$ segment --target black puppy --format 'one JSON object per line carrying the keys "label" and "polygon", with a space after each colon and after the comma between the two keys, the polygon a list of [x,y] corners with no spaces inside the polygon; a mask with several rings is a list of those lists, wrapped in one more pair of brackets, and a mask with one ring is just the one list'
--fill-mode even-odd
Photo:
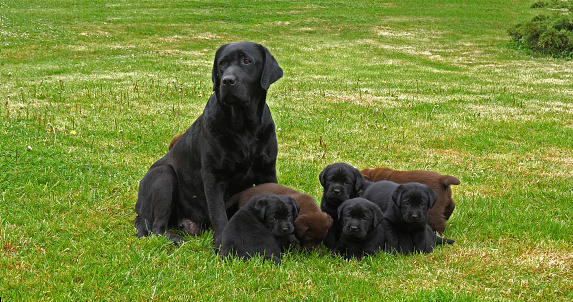
{"label": "black puppy", "polygon": [[365,184],[365,180],[359,170],[349,164],[343,163],[335,163],[327,166],[320,174],[319,177],[320,182],[323,187],[323,193],[321,201],[321,210],[329,215],[333,218],[333,225],[323,242],[328,249],[333,250],[341,232],[341,225],[338,219],[338,215],[337,211],[339,206],[345,201],[352,198],[358,197],[364,188]]}
{"label": "black puppy", "polygon": [[436,244],[451,244],[455,241],[448,239],[444,239],[436,235],[428,225],[428,211],[435,203],[437,199],[437,195],[429,186],[418,183],[399,184],[389,181],[381,181],[370,184],[361,196],[377,204],[384,212],[382,226],[384,229],[386,244],[385,251],[393,253],[401,253],[405,254],[417,252],[422,253],[431,253]]}
{"label": "black puppy", "polygon": [[147,236],[150,232],[161,235],[165,234],[177,243],[182,239],[178,236],[166,233],[169,227],[182,227],[196,236],[212,224],[216,249],[220,246],[223,229],[228,222],[224,202],[233,195],[256,184],[277,182],[275,163],[278,150],[275,131],[275,125],[266,102],[267,91],[270,85],[282,77],[283,73],[277,62],[267,49],[261,45],[249,42],[240,42],[221,46],[216,53],[212,72],[213,88],[214,92],[207,103],[202,115],[198,118],[172,147],[166,155],[154,163],[140,182],[138,198],[135,208],[136,213],[135,226],[137,230],[137,237]]}
{"label": "black puppy", "polygon": [[254,197],[231,218],[223,231],[221,253],[222,256],[236,256],[243,259],[247,259],[261,254],[265,259],[269,259],[275,261],[278,265],[281,262],[280,253],[292,245],[298,243],[294,235],[294,222],[298,215],[299,210],[299,206],[295,199],[291,197],[283,195],[267,194],[262,194]]}
{"label": "black puppy", "polygon": [[383,249],[385,241],[383,228],[381,224],[383,217],[383,213],[377,205],[370,201],[363,198],[353,198],[342,203],[338,209],[338,219],[341,223],[342,227],[340,238],[336,245],[334,252],[339,254],[347,259],[354,258],[360,260],[362,256],[372,255]]}

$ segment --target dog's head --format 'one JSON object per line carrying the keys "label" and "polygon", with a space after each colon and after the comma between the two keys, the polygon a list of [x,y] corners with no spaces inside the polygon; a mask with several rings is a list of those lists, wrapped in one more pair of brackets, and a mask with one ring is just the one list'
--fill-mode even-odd
{"label": "dog's head", "polygon": [[328,233],[333,224],[333,219],[327,214],[323,212],[318,213],[312,213],[300,215],[295,221],[295,237],[300,241],[300,246],[308,250],[320,248],[322,242]]}
{"label": "dog's head", "polygon": [[394,202],[400,210],[403,219],[408,223],[426,223],[428,211],[436,203],[437,195],[429,186],[419,183],[413,182],[399,185],[392,194],[392,198]]}
{"label": "dog's head", "polygon": [[288,196],[271,194],[263,194],[254,197],[254,211],[257,217],[265,226],[271,230],[272,234],[276,237],[283,237],[294,233],[294,222],[298,215],[300,208],[298,204],[294,198]]}
{"label": "dog's head", "polygon": [[338,211],[338,218],[342,225],[342,234],[357,241],[364,240],[370,232],[371,233],[382,221],[383,213],[377,205],[370,201],[363,198],[354,198],[346,201],[339,206]]}
{"label": "dog's head", "polygon": [[252,101],[251,97],[267,91],[270,85],[282,77],[283,72],[274,57],[270,54],[269,50],[262,45],[250,42],[238,42],[221,46],[216,53],[212,73],[213,89],[220,101],[226,105],[241,105],[246,106]]}
{"label": "dog's head", "polygon": [[359,170],[349,164],[343,163],[336,163],[328,166],[320,173],[319,178],[320,182],[323,187],[323,202],[325,198],[329,201],[337,203],[336,207],[346,200],[357,197],[365,187],[365,181]]}

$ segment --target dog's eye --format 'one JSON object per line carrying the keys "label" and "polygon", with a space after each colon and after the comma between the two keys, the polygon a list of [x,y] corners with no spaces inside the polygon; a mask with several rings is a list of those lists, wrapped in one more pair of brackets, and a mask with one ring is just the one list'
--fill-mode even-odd
{"label": "dog's eye", "polygon": [[226,61],[222,61],[218,64],[223,67],[227,66],[227,62]]}
{"label": "dog's eye", "polygon": [[248,65],[252,63],[249,59],[245,58],[244,60],[243,58],[243,63],[246,65]]}

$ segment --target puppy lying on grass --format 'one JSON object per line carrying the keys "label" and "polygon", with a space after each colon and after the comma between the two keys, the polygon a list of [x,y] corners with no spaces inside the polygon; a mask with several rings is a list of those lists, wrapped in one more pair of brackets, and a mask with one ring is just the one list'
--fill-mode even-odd
{"label": "puppy lying on grass", "polygon": [[364,256],[372,255],[384,248],[384,231],[381,223],[383,219],[383,213],[377,205],[370,201],[363,198],[353,198],[342,203],[338,209],[338,219],[341,223],[342,227],[341,235],[333,252],[340,255],[346,259],[355,258],[359,260]]}
{"label": "puppy lying on grass", "polygon": [[262,256],[265,260],[269,259],[274,261],[275,263],[280,264],[281,260],[280,254],[292,245],[299,243],[294,236],[294,222],[298,215],[299,209],[298,203],[291,197],[282,195],[268,194],[262,194],[254,197],[231,218],[224,229],[222,237],[222,247],[220,252],[222,256],[236,256],[245,260],[258,255]]}
{"label": "puppy lying on grass", "polygon": [[329,231],[333,223],[333,219],[327,214],[321,211],[318,205],[310,195],[299,192],[286,186],[274,183],[266,183],[251,187],[233,196],[226,204],[227,213],[228,217],[232,217],[237,210],[245,205],[255,196],[263,194],[273,194],[290,196],[296,200],[300,207],[300,211],[298,217],[295,221],[295,230],[294,234],[300,243],[300,246],[308,250],[318,249]]}
{"label": "puppy lying on grass", "polygon": [[453,176],[440,174],[435,172],[419,170],[402,171],[386,168],[377,168],[373,169],[363,169],[361,173],[366,181],[374,182],[383,180],[392,181],[401,184],[416,182],[427,185],[432,188],[437,195],[437,200],[433,207],[428,211],[428,224],[432,229],[440,234],[444,232],[447,222],[454,210],[455,206],[455,202],[452,197],[452,192],[451,185],[460,185],[460,180]]}
{"label": "puppy lying on grass", "polygon": [[455,241],[448,239],[444,239],[436,235],[427,223],[428,221],[428,210],[435,204],[437,197],[435,192],[427,185],[416,183],[399,184],[388,181],[380,181],[371,184],[367,187],[362,196],[378,205],[384,212],[382,224],[386,242],[385,251],[392,253],[401,253],[405,254],[418,252],[421,253],[431,253],[437,244],[451,244]]}

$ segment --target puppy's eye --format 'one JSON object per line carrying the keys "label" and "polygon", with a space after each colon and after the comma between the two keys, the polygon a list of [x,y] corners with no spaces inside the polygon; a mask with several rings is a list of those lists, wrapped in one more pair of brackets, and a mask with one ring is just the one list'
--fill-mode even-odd
{"label": "puppy's eye", "polygon": [[249,59],[245,58],[244,60],[243,58],[243,64],[248,65],[252,63]]}
{"label": "puppy's eye", "polygon": [[226,61],[222,61],[218,64],[222,67],[223,67],[227,66],[227,62]]}

